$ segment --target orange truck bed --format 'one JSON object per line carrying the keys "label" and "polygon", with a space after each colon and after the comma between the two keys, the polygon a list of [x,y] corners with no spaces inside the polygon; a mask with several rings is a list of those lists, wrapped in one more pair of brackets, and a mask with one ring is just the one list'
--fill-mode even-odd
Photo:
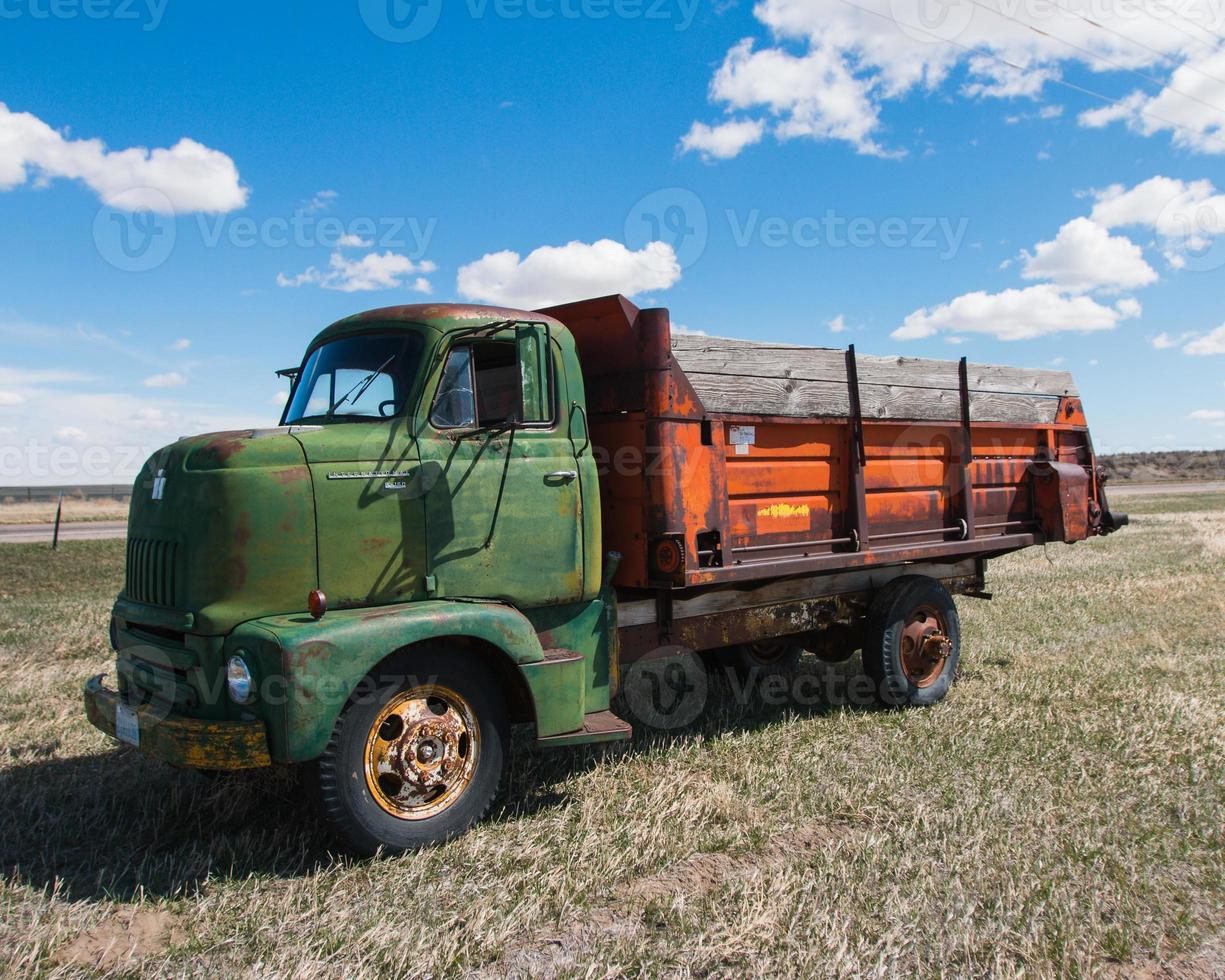
{"label": "orange truck bed", "polygon": [[624,556],[614,584],[627,588],[683,588],[887,564],[994,556],[1045,541],[1073,542],[1113,530],[1126,520],[1109,512],[1079,396],[1069,374],[908,358],[870,358],[839,351],[672,333],[666,309],[641,310],[619,295],[544,310],[567,325],[575,337],[583,365],[593,449],[600,465],[605,547]]}

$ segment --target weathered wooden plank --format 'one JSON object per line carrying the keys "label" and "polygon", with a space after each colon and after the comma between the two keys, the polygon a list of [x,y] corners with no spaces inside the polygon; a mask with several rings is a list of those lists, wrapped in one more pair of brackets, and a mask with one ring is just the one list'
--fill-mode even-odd
{"label": "weathered wooden plank", "polygon": [[[798,417],[812,416],[847,417],[850,412],[849,394],[845,382],[698,373],[686,373],[707,411],[720,414],[759,414]],[[957,421],[960,417],[960,404],[957,390],[860,383],[861,409],[865,419],[932,421]],[[971,419],[983,422],[1050,423],[1055,420],[1059,399],[1053,396],[987,392],[971,392]]]}
{"label": "weathered wooden plank", "polygon": [[[754,343],[747,341],[681,335],[674,338],[673,352],[685,373],[758,377],[846,383],[844,352],[830,349]],[[906,357],[876,357],[861,355],[857,358],[860,382],[884,385],[959,390],[958,362]],[[1057,396],[1078,394],[1070,373],[992,365],[970,364],[967,370],[971,391]]]}

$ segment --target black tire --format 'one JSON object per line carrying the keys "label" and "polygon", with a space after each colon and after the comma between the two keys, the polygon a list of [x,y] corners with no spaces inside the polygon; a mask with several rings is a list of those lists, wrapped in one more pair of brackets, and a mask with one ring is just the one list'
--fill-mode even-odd
{"label": "black tire", "polygon": [[[326,824],[349,851],[359,855],[398,854],[454,839],[485,816],[499,789],[505,771],[508,724],[505,703],[493,671],[477,657],[461,649],[432,647],[413,652],[369,676],[341,713],[325,751],[313,766],[316,797]],[[422,788],[410,775],[439,783]]]}
{"label": "black tire", "polygon": [[816,633],[806,641],[807,650],[820,661],[827,664],[838,664],[849,660],[862,648],[864,641],[864,630],[862,623],[856,624],[836,623]]}
{"label": "black tire", "polygon": [[869,614],[863,650],[864,670],[876,684],[878,697],[883,703],[894,706],[928,706],[938,703],[946,696],[954,680],[960,656],[960,628],[958,614],[952,596],[940,581],[920,576],[909,576],[891,582],[877,595]]}
{"label": "black tire", "polygon": [[775,639],[737,645],[725,649],[719,659],[724,666],[734,670],[741,679],[752,684],[759,684],[773,677],[792,678],[796,674],[800,660],[804,652],[803,646],[792,638],[784,637]]}

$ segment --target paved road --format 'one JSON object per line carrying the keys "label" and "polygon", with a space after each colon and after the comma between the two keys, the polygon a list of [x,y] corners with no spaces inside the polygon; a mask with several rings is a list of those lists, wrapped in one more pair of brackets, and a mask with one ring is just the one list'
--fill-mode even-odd
{"label": "paved road", "polygon": [[1106,483],[1107,498],[1160,494],[1169,495],[1215,492],[1225,492],[1225,481],[1204,481],[1199,482],[1144,484]]}
{"label": "paved road", "polygon": [[[126,537],[127,521],[102,521],[92,522],[65,523],[61,525],[60,541],[110,539]],[[52,524],[32,524],[30,525],[0,525],[0,543],[27,543],[50,542],[52,537]]]}

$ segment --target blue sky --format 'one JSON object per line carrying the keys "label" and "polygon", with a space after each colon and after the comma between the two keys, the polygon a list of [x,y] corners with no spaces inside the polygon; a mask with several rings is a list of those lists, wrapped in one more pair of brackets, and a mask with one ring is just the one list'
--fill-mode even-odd
{"label": "blue sky", "polygon": [[709,333],[902,354],[1071,369],[1083,392],[1099,450],[1225,446],[1225,7],[1216,0],[1164,0],[1143,12],[1122,0],[694,0],[357,0],[325,5],[129,0],[0,0],[0,484],[128,480],[140,454],[189,431],[277,421],[275,369],[295,363],[317,329],[352,311],[431,298],[533,304],[619,290],[672,310],[674,323]]}

